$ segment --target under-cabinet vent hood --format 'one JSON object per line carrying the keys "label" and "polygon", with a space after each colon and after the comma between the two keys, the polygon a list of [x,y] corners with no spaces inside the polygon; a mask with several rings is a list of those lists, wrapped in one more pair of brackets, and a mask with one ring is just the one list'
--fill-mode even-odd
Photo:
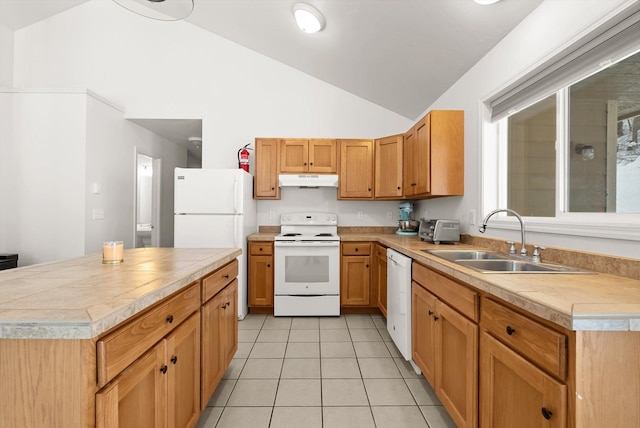
{"label": "under-cabinet vent hood", "polygon": [[329,187],[338,188],[338,175],[314,174],[279,174],[279,187],[299,187],[308,188]]}

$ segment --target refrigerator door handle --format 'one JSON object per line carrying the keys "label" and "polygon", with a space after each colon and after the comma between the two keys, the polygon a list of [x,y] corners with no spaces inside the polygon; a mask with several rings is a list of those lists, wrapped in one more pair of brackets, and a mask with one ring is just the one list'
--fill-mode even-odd
{"label": "refrigerator door handle", "polygon": [[237,214],[239,213],[239,188],[238,177],[234,177],[234,213]]}
{"label": "refrigerator door handle", "polygon": [[235,216],[234,217],[234,246],[237,247],[242,247],[242,231],[240,225],[240,220],[241,216],[237,215]]}

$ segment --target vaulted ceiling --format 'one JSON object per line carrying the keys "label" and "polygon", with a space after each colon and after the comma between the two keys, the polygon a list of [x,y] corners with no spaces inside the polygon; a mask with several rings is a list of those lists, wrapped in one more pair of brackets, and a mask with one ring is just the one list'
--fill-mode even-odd
{"label": "vaulted ceiling", "polygon": [[[195,7],[187,21],[229,40],[308,74],[410,119],[415,119],[540,3],[543,0],[504,0],[492,5],[482,6],[470,0],[304,0],[321,11],[326,20],[326,29],[316,34],[305,34],[296,27],[292,12],[293,0],[195,0]],[[15,30],[89,1],[112,1],[108,0],[0,0],[0,24]]]}

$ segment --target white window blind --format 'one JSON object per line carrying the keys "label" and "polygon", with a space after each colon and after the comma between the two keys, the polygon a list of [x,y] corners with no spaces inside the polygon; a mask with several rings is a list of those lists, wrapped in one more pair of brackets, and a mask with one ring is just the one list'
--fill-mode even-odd
{"label": "white window blind", "polygon": [[627,57],[640,49],[640,4],[636,3],[610,20],[595,31],[587,35],[524,76],[516,82],[488,100],[487,103],[491,110],[492,121],[496,121],[504,117],[554,93],[554,92],[594,73],[609,65]]}

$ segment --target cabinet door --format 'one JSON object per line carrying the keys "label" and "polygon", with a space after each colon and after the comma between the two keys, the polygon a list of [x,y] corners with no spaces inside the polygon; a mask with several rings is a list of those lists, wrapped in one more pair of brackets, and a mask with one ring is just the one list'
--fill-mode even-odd
{"label": "cabinet door", "polygon": [[165,343],[162,341],[130,366],[101,391],[96,394],[96,428],[159,428],[167,426],[167,366],[165,362]]}
{"label": "cabinet door", "polygon": [[385,247],[376,244],[375,257],[376,271],[376,283],[377,289],[378,307],[386,318],[387,314],[387,263]]}
{"label": "cabinet door", "polygon": [[373,142],[369,140],[340,140],[339,195],[339,199],[373,199]]}
{"label": "cabinet door", "polygon": [[223,341],[222,351],[223,373],[229,365],[237,350],[238,342],[238,282],[236,278],[225,290],[225,300],[222,307],[223,311],[222,335]]}
{"label": "cabinet door", "polygon": [[417,282],[412,282],[412,359],[422,371],[423,375],[431,385],[435,385],[435,329],[434,322],[436,297],[424,289]]}
{"label": "cabinet door", "polygon": [[273,255],[249,255],[249,306],[273,306],[274,292],[274,280]]}
{"label": "cabinet door", "polygon": [[309,164],[308,172],[327,173],[337,173],[337,144],[336,140],[318,139],[310,139],[308,148]]}
{"label": "cabinet door", "polygon": [[464,195],[464,112],[453,110],[436,110],[429,113],[430,145],[431,166],[430,177],[430,194],[435,196]]}
{"label": "cabinet door", "polygon": [[341,277],[341,285],[340,298],[342,306],[370,306],[370,300],[369,296],[370,288],[370,256],[342,256]]}
{"label": "cabinet door", "polygon": [[200,412],[200,315],[196,313],[170,334],[166,339],[167,346],[168,366],[168,428],[191,428],[196,425]]}
{"label": "cabinet door", "polygon": [[[431,188],[430,178],[431,176],[431,151],[430,122],[431,116],[427,115],[417,122],[414,128],[415,136],[414,153],[413,151],[414,163],[413,176],[415,185],[413,190],[414,194],[426,194],[430,192]],[[439,165],[439,168],[447,168],[447,165]]]}
{"label": "cabinet door", "polygon": [[375,141],[375,175],[374,179],[375,185],[375,190],[374,194],[375,198],[392,198],[397,199],[403,197],[403,139],[402,134],[381,139]]}
{"label": "cabinet door", "polygon": [[280,198],[278,182],[278,143],[276,139],[255,139],[255,166],[254,189],[254,198],[276,199]]}
{"label": "cabinet door", "polygon": [[480,368],[482,375],[480,379],[480,409],[481,427],[486,428],[508,428],[512,427],[533,428],[564,428],[566,424],[566,387],[555,380],[485,332],[481,334],[480,353]]}
{"label": "cabinet door", "polygon": [[438,396],[459,428],[474,428],[478,426],[477,412],[478,408],[478,326],[442,302],[438,300],[436,306],[435,326],[436,330],[436,366],[435,371],[436,375],[435,390]]}
{"label": "cabinet door", "polygon": [[309,140],[305,139],[284,139],[280,141],[280,173],[300,173],[307,172],[309,168],[308,163],[309,153],[308,155],[309,145]]}
{"label": "cabinet door", "polygon": [[216,388],[226,369],[222,360],[223,356],[222,343],[222,326],[224,310],[222,306],[226,304],[226,297],[223,290],[202,306],[201,313],[202,332],[201,353],[201,409],[204,409]]}
{"label": "cabinet door", "polygon": [[404,196],[407,197],[416,194],[416,189],[417,183],[413,173],[418,169],[417,162],[418,161],[415,156],[416,147],[415,132],[415,127],[413,127],[404,134],[403,151],[403,168],[404,172],[403,183]]}

